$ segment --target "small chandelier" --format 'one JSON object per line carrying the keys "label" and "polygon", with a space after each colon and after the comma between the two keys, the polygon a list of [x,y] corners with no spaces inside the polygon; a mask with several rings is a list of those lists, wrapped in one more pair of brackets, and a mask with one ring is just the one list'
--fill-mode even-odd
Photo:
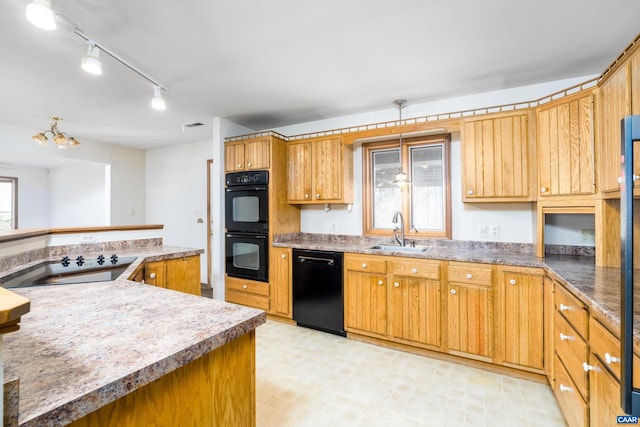
{"label": "small chandelier", "polygon": [[[403,169],[403,147],[402,134],[400,134],[399,139],[399,155],[400,167],[398,172],[395,176],[393,183],[400,187],[411,184],[411,182],[408,178],[407,173]],[[392,102],[398,107],[399,113],[399,125],[402,125],[402,110],[408,101],[402,99],[398,99]]]}
{"label": "small chandelier", "polygon": [[69,137],[59,131],[57,127],[58,121],[62,121],[63,119],[59,117],[55,116],[51,116],[50,119],[54,121],[50,125],[50,129],[37,134],[31,138],[38,143],[41,147],[46,147],[49,139],[48,140],[47,134],[51,134],[52,139],[59,149],[67,149],[75,147],[81,144],[73,137]]}

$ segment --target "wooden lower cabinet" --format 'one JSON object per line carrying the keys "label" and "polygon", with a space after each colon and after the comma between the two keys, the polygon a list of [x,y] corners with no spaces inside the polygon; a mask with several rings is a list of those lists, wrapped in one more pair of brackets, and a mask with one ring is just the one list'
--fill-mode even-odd
{"label": "wooden lower cabinet", "polygon": [[227,276],[225,277],[225,300],[228,302],[244,305],[268,311],[269,309],[269,282],[264,282]]}
{"label": "wooden lower cabinet", "polygon": [[382,337],[387,335],[387,289],[386,285],[387,281],[386,275],[365,273],[358,271],[347,270],[345,276],[345,329],[350,332],[363,333],[367,336],[371,334]]}
{"label": "wooden lower cabinet", "polygon": [[589,426],[589,407],[587,401],[583,397],[567,371],[560,358],[556,355],[554,359],[554,371],[556,375],[553,389],[561,409],[569,426],[572,427],[585,427]]}
{"label": "wooden lower cabinet", "polygon": [[270,286],[269,295],[270,299],[269,308],[269,313],[278,316],[290,319],[292,318],[292,271],[291,248],[276,247],[272,247],[270,251]]}
{"label": "wooden lower cabinet", "polygon": [[395,338],[416,343],[440,347],[440,282],[431,280],[397,277],[393,276],[393,285],[390,288],[390,311],[389,316],[391,324],[390,335]]}
{"label": "wooden lower cabinet", "polygon": [[555,351],[554,346],[554,292],[555,283],[553,279],[549,277],[544,277],[544,300],[543,304],[544,328],[543,336],[544,340],[543,346],[544,358],[544,370],[550,384],[553,389],[554,383],[554,355]]}
{"label": "wooden lower cabinet", "polygon": [[592,368],[589,374],[590,392],[589,411],[590,425],[595,426],[613,426],[618,425],[616,421],[617,416],[625,414],[620,407],[620,385],[616,379],[593,354],[591,354],[589,363]]}
{"label": "wooden lower cabinet", "polygon": [[460,352],[489,359],[493,357],[493,291],[491,286],[449,283],[447,298],[447,340],[449,351],[456,353]]}
{"label": "wooden lower cabinet", "polygon": [[[200,296],[201,295],[200,272],[200,255],[144,263],[144,283],[151,285],[187,293]],[[138,271],[131,280],[136,280],[142,274]]]}

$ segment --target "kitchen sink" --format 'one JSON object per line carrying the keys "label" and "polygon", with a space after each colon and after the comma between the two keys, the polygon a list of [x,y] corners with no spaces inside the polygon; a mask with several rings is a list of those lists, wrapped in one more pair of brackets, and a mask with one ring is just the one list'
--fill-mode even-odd
{"label": "kitchen sink", "polygon": [[369,248],[371,249],[384,251],[405,252],[411,252],[416,253],[425,252],[431,248],[427,247],[419,247],[392,245],[376,245]]}

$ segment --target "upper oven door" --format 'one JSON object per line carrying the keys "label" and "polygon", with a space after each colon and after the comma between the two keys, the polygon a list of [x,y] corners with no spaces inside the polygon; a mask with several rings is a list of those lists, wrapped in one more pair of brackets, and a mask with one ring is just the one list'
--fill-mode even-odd
{"label": "upper oven door", "polygon": [[257,185],[255,186],[229,187],[225,189],[225,224],[227,231],[236,232],[243,232],[264,233],[268,232],[268,186]]}

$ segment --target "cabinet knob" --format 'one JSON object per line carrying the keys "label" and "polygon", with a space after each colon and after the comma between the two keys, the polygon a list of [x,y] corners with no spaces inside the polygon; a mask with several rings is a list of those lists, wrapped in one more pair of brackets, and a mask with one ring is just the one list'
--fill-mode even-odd
{"label": "cabinet knob", "polygon": [[583,365],[583,370],[586,372],[593,371],[598,372],[599,370],[600,369],[596,367],[588,364],[587,362],[583,362],[582,367]]}
{"label": "cabinet knob", "polygon": [[384,281],[382,280],[378,280],[378,285],[383,285],[384,283]]}
{"label": "cabinet knob", "polygon": [[238,163],[237,166],[239,168],[243,167],[242,166],[242,163]]}
{"label": "cabinet knob", "polygon": [[560,340],[563,341],[567,340],[568,341],[573,340],[573,337],[569,335],[566,335],[562,333],[560,333],[559,336]]}
{"label": "cabinet knob", "polygon": [[549,189],[545,187],[541,187],[540,190],[541,193],[546,193],[548,190]]}
{"label": "cabinet knob", "polygon": [[367,264],[366,263],[362,263],[362,267],[363,269],[367,268]]}
{"label": "cabinet knob", "polygon": [[622,177],[618,177],[617,180],[618,184],[622,184],[623,180],[623,179]]}
{"label": "cabinet knob", "polygon": [[307,199],[309,198],[309,194],[307,192],[304,197]]}
{"label": "cabinet knob", "polygon": [[454,295],[458,292],[454,289],[451,289],[450,292],[450,294]]}
{"label": "cabinet knob", "polygon": [[473,277],[474,276],[470,273],[467,273],[466,276],[467,279],[472,279]]}
{"label": "cabinet knob", "polygon": [[472,195],[474,194],[474,190],[473,189],[469,189],[467,192],[468,195]]}
{"label": "cabinet knob", "polygon": [[562,384],[560,384],[559,389],[562,392],[573,392],[573,388],[566,386]]}
{"label": "cabinet knob", "polygon": [[284,259],[286,258],[286,254],[281,254],[281,258]]}
{"label": "cabinet knob", "polygon": [[148,276],[152,279],[155,279],[156,278],[156,274],[155,273],[152,273]]}
{"label": "cabinet knob", "polygon": [[620,360],[620,358],[614,357],[609,354],[610,353],[605,353],[604,358],[605,356],[605,362],[609,365],[611,365],[613,363],[618,363]]}
{"label": "cabinet knob", "polygon": [[250,161],[247,165],[247,167],[252,167],[252,163]]}
{"label": "cabinet knob", "polygon": [[516,285],[517,283],[518,282],[514,279],[510,279],[509,282],[511,285]]}
{"label": "cabinet knob", "polygon": [[243,289],[247,289],[248,288],[247,284],[244,284],[243,287]]}
{"label": "cabinet knob", "polygon": [[320,199],[321,197],[321,196],[318,192],[316,195],[316,199]]}
{"label": "cabinet knob", "polygon": [[400,285],[398,282],[395,282],[394,285],[394,287],[398,288]]}
{"label": "cabinet knob", "polygon": [[417,274],[418,273],[418,269],[417,268],[413,268],[412,271],[413,274]]}
{"label": "cabinet knob", "polygon": [[561,312],[568,311],[572,311],[573,309],[573,307],[571,306],[569,306],[562,304],[559,305],[559,309]]}

